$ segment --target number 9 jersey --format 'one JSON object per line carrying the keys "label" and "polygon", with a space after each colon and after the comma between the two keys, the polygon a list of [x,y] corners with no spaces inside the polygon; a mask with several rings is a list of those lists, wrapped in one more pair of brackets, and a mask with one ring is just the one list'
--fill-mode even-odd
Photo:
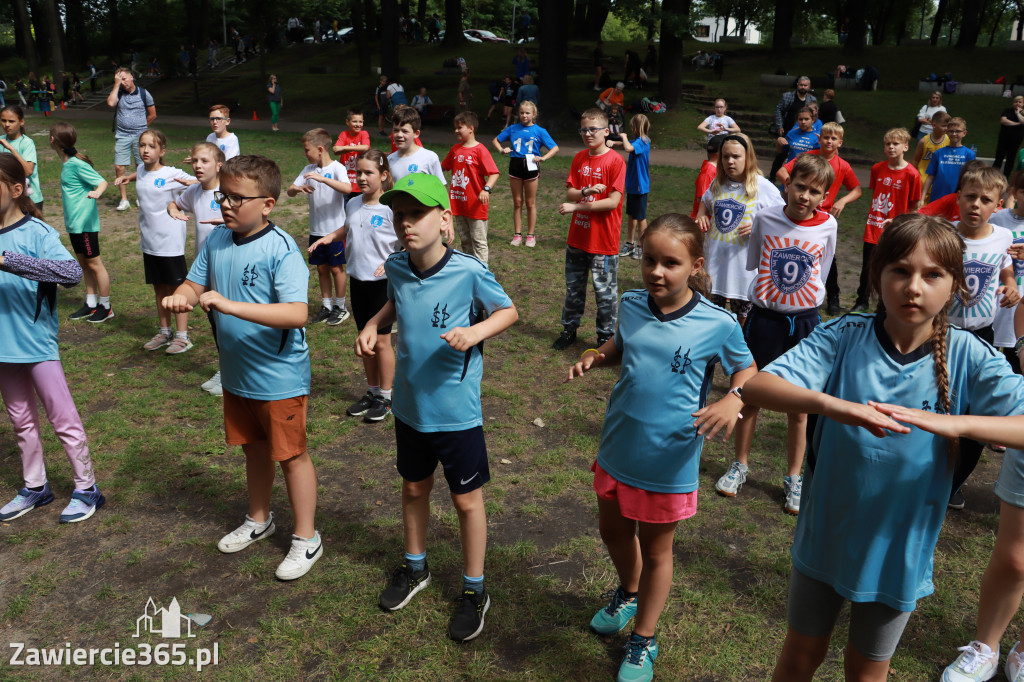
{"label": "number 9 jersey", "polygon": [[1000,302],[995,293],[997,288],[1001,285],[1000,274],[1003,269],[1012,267],[1013,262],[1007,252],[1014,240],[1011,232],[1003,227],[992,225],[992,231],[988,236],[981,239],[972,239],[964,238],[966,249],[964,255],[965,282],[967,286],[967,296],[966,300],[959,294],[955,296],[949,314],[949,322],[969,330],[977,330],[992,325]]}
{"label": "number 9 jersey", "polygon": [[815,211],[812,217],[799,223],[792,221],[784,212],[784,206],[772,206],[755,215],[748,245],[746,268],[757,271],[749,290],[749,300],[759,307],[785,314],[818,308],[825,301],[825,291],[822,272],[827,274],[835,254],[838,226],[834,217],[824,211]]}

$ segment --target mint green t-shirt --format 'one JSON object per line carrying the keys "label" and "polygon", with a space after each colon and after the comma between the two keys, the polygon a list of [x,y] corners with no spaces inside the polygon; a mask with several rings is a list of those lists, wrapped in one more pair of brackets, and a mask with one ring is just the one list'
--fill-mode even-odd
{"label": "mint green t-shirt", "polygon": [[64,163],[61,174],[61,188],[64,218],[66,229],[69,234],[77,234],[85,232],[98,232],[100,228],[97,201],[88,197],[89,193],[105,180],[91,165],[76,157],[71,157]]}
{"label": "mint green t-shirt", "polygon": [[[4,139],[8,141],[13,148],[20,154],[23,160],[34,164],[33,171],[28,179],[29,183],[29,196],[36,205],[44,201],[39,182],[39,175],[38,160],[36,148],[34,141],[24,133],[15,139],[10,139],[5,135],[0,135],[0,139]],[[0,145],[0,152],[7,153],[11,153],[4,147]]]}

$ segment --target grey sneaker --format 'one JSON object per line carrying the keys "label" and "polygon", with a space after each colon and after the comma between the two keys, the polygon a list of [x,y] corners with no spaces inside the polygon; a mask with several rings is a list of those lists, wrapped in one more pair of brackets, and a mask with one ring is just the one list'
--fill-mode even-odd
{"label": "grey sneaker", "polygon": [[41,491],[33,491],[26,488],[20,489],[15,497],[0,510],[0,521],[9,521],[20,517],[39,507],[45,506],[53,502],[54,498],[47,481]]}
{"label": "grey sneaker", "polygon": [[144,350],[153,351],[170,344],[174,337],[173,332],[166,332],[160,331],[147,342],[143,346]]}
{"label": "grey sneaker", "polygon": [[634,244],[630,242],[626,242],[620,247],[619,254],[620,257],[631,256],[633,252],[634,248]]}
{"label": "grey sneaker", "polygon": [[326,320],[326,324],[330,326],[338,326],[350,317],[350,313],[346,308],[340,307],[335,307],[332,311],[330,316]]}
{"label": "grey sneaker", "polygon": [[170,342],[165,352],[167,354],[178,354],[185,353],[193,347],[193,344],[189,338],[182,338],[175,336]]}
{"label": "grey sneaker", "polygon": [[632,259],[637,260],[641,259],[642,253],[642,246],[638,241],[634,246],[631,256]]}
{"label": "grey sneaker", "polygon": [[791,477],[786,475],[784,478],[785,504],[785,511],[790,514],[795,515],[799,515],[800,506],[802,483],[802,476]]}
{"label": "grey sneaker", "polygon": [[749,470],[747,466],[735,460],[724,475],[716,482],[716,491],[723,496],[731,497],[735,497],[746,480],[747,476]]}

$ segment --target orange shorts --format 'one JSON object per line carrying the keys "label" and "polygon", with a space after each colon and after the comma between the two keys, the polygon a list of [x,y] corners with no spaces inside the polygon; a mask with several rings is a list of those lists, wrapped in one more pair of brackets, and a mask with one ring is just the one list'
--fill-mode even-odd
{"label": "orange shorts", "polygon": [[286,461],[307,451],[306,423],[308,399],[307,395],[277,400],[259,400],[235,396],[225,389],[223,397],[226,442],[231,445],[244,445],[262,442],[268,443],[270,458],[275,461]]}
{"label": "orange shorts", "polygon": [[618,481],[603,469],[595,460],[591,468],[594,473],[593,487],[599,499],[607,501],[617,501],[621,515],[625,518],[645,523],[673,523],[693,516],[697,509],[697,491],[686,493],[662,493],[643,490]]}

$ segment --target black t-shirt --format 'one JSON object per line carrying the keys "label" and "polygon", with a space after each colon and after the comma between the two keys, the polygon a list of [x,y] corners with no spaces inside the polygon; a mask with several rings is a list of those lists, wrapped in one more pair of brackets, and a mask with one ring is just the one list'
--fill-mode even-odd
{"label": "black t-shirt", "polygon": [[807,99],[802,100],[797,96],[795,96],[793,101],[783,120],[783,127],[784,131],[789,131],[795,124],[799,110],[807,106]]}
{"label": "black t-shirt", "polygon": [[823,124],[825,123],[836,122],[838,109],[834,101],[830,100],[822,103],[819,108],[818,118]]}
{"label": "black t-shirt", "polygon": [[1001,117],[1005,117],[1012,122],[1020,121],[1024,121],[1024,112],[1019,117],[1017,114],[1017,110],[1012,107],[1005,110],[1001,113]]}
{"label": "black t-shirt", "polygon": [[596,48],[593,53],[593,66],[595,67],[602,66],[603,54],[603,50],[600,48]]}

